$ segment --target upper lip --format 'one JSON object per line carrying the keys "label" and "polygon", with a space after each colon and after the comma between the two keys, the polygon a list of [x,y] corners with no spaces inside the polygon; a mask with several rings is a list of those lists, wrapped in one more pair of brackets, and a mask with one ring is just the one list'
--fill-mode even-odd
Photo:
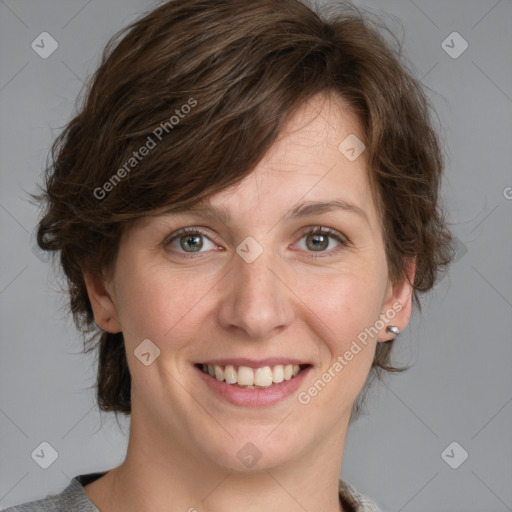
{"label": "upper lip", "polygon": [[284,365],[292,364],[295,365],[307,365],[312,364],[303,360],[285,357],[272,357],[274,358],[269,358],[257,360],[246,358],[232,358],[212,359],[198,363],[200,364],[224,366],[228,365],[239,366],[244,366],[254,368],[259,368],[267,366]]}

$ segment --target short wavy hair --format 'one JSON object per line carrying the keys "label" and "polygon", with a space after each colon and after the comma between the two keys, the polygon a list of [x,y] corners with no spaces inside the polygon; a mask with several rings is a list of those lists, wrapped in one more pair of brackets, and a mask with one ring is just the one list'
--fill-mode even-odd
{"label": "short wavy hair", "polygon": [[[85,352],[98,348],[97,400],[100,410],[131,414],[131,382],[122,333],[103,332],[95,323],[83,276],[85,270],[99,276],[113,269],[122,233],[138,218],[174,208],[185,208],[240,181],[256,167],[293,113],[309,99],[320,93],[335,93],[349,104],[362,123],[367,151],[369,179],[381,218],[390,280],[409,279],[406,271],[408,259],[416,258],[416,273],[413,280],[413,303],[421,310],[418,294],[430,290],[453,257],[452,237],[446,225],[438,196],[444,159],[432,120],[430,102],[421,85],[403,61],[398,40],[381,22],[351,5],[341,5],[333,13],[295,0],[186,0],[169,0],[116,34],[105,47],[100,66],[90,80],[78,112],[53,143],[41,193],[33,196],[45,207],[36,231],[39,248],[59,253],[71,311],[77,328],[83,333]],[[402,371],[390,363],[391,344],[378,342],[372,368],[374,373]]]}

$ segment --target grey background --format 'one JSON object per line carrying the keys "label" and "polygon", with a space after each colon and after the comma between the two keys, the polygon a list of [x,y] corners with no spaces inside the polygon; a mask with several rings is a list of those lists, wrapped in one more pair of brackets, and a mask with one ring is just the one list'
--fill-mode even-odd
{"label": "grey background", "polygon": [[[459,248],[456,262],[432,295],[425,298],[422,317],[416,313],[397,343],[395,361],[414,364],[404,375],[389,378],[369,396],[368,413],[351,425],[341,476],[377,501],[386,511],[512,511],[512,273],[511,269],[512,185],[512,2],[508,0],[449,1],[395,0],[379,4],[378,0],[354,2],[379,14],[403,41],[404,52],[426,87],[437,111],[448,158],[443,193]],[[94,401],[95,357],[80,355],[81,341],[63,307],[65,301],[49,264],[33,248],[38,211],[27,200],[26,192],[33,192],[43,170],[50,143],[70,118],[83,81],[94,71],[105,43],[116,31],[158,3],[144,0],[72,1],[0,0],[0,144],[1,152],[0,191],[1,261],[0,282],[0,429],[1,433],[0,504],[2,508],[60,491],[77,474],[111,469],[123,460],[127,444],[128,422],[120,432],[113,416],[97,413]],[[60,46],[51,56],[43,60],[30,46],[42,31],[48,31]],[[44,440],[58,451],[58,459],[45,471],[30,456]],[[458,58],[452,58],[440,44],[455,30],[470,44]],[[440,455],[455,440],[461,447],[448,452],[450,463],[459,462],[463,448],[470,456],[456,469],[452,469]],[[447,41],[453,51],[460,49],[461,40]]]}

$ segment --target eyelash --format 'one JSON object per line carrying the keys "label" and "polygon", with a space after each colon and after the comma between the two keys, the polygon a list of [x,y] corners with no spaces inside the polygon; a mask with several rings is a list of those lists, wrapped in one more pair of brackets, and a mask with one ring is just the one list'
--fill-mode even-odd
{"label": "eyelash", "polygon": [[[314,254],[315,251],[307,251],[313,253],[312,258],[318,258],[327,257],[337,252],[350,245],[349,240],[338,232],[333,229],[317,225],[319,226],[310,226],[302,233],[299,240],[308,235],[313,234],[319,234],[328,235],[336,240],[341,245],[336,248],[326,251],[321,251],[317,254]],[[203,236],[210,239],[209,235],[194,227],[186,227],[188,228],[183,228],[172,234],[164,242],[164,246],[167,247],[175,240],[184,234],[194,234]],[[197,258],[197,255],[203,254],[205,253],[189,253],[176,251],[180,257],[187,258]]]}

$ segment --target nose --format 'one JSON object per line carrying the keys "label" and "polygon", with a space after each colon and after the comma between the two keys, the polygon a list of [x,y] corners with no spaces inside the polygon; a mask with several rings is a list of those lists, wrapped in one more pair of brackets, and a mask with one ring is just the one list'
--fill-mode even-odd
{"label": "nose", "polygon": [[234,255],[231,271],[223,282],[224,288],[218,310],[218,321],[222,327],[248,340],[265,339],[283,329],[292,322],[294,314],[293,301],[294,294],[287,285],[283,269],[272,255],[270,250],[264,250],[262,254],[250,264],[237,254]]}

